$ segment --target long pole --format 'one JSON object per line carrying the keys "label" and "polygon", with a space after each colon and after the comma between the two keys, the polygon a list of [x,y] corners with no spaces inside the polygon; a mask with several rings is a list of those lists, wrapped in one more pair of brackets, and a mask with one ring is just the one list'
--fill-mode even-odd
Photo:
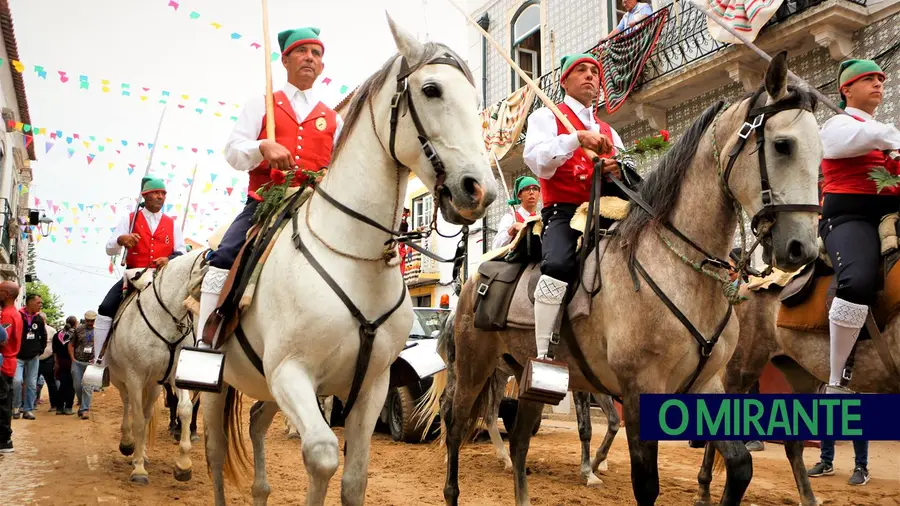
{"label": "long pole", "polygon": [[[155,151],[158,145],[159,137],[161,129],[167,108],[167,105],[165,105],[161,114],[148,161],[142,180],[149,174],[152,164]],[[129,235],[133,232],[135,222],[141,206],[142,194],[141,188],[135,202],[135,209],[129,228]],[[120,264],[122,266],[126,266],[127,247],[124,247]]]}
{"label": "long pole", "polygon": [[[511,199],[511,195],[507,187],[501,166],[498,158],[492,150],[491,154],[494,159],[495,165],[500,178],[508,203]],[[514,215],[516,211],[514,205],[509,204],[512,209]]]}
{"label": "long pole", "polygon": [[[547,108],[551,110],[556,117],[563,125],[570,134],[575,134],[576,130],[566,116],[560,111],[556,105],[524,71],[518,66],[501,46],[454,0],[448,0],[484,37],[500,54],[507,62],[511,67],[544,104]],[[591,150],[584,148],[585,152],[589,155],[594,163],[599,162],[599,156]]]}
{"label": "long pole", "polygon": [[[754,44],[744,35],[738,32],[732,27],[713,13],[709,11],[707,7],[698,3],[697,0],[687,0],[691,3],[699,10],[728,32],[739,40],[747,47],[751,49],[767,62],[771,62],[772,57]],[[796,82],[804,85],[822,102],[828,107],[838,114],[849,114],[840,108],[829,98],[823,94],[815,87],[796,75],[792,71],[788,70],[788,76]]]}
{"label": "long pole", "polygon": [[187,201],[183,218],[181,226],[181,231],[183,235],[183,233],[186,223],[192,196],[192,192],[196,181],[196,176],[198,165],[195,161],[195,165],[192,174],[191,183],[188,194]]}
{"label": "long pole", "polygon": [[271,56],[271,48],[269,34],[268,17],[267,0],[262,0],[263,38],[264,36],[266,83],[266,138],[271,141],[275,141],[274,105],[272,79]]}

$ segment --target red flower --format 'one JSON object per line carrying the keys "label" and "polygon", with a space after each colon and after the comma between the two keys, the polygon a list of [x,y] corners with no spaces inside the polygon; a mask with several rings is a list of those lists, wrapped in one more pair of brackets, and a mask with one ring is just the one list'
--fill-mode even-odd
{"label": "red flower", "polygon": [[280,185],[286,183],[286,176],[284,172],[280,170],[276,169],[270,169],[270,177],[272,181],[273,181],[275,185]]}
{"label": "red flower", "polygon": [[669,131],[667,130],[660,130],[660,134],[665,142],[668,142],[670,137]]}

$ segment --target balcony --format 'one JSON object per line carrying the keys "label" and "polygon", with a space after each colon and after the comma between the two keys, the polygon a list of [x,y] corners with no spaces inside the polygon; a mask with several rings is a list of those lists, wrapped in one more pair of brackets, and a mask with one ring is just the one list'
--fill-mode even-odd
{"label": "balcony", "polygon": [[5,278],[17,278],[18,248],[18,243],[17,239],[19,234],[16,219],[14,215],[7,199],[3,198],[0,207],[0,220],[2,220],[2,226],[0,226],[0,270]]}
{"label": "balcony", "polygon": [[[668,13],[658,40],[634,88],[624,105],[612,115],[606,115],[602,90],[598,105],[598,115],[614,126],[620,127],[633,122],[635,118],[649,120],[653,128],[666,128],[665,110],[700,94],[737,82],[741,83],[748,92],[760,83],[765,63],[747,47],[719,42],[711,37],[705,16],[688,0],[678,0],[674,3],[663,7]],[[787,0],[760,32],[754,43],[771,54],[786,49],[792,58],[818,47],[825,47],[836,61],[846,58],[853,49],[852,33],[867,25],[866,0]],[[538,83],[547,96],[558,103],[564,96],[558,81],[559,67],[540,77]],[[533,110],[543,105],[539,100],[535,100]],[[600,46],[594,46],[589,52],[596,53]]]}
{"label": "balcony", "polygon": [[[440,274],[437,262],[415,250],[410,249],[404,260],[404,279],[408,286],[417,286],[430,283],[437,283],[440,279]],[[431,236],[425,238],[416,243],[431,252],[436,253],[437,235],[433,231]]]}

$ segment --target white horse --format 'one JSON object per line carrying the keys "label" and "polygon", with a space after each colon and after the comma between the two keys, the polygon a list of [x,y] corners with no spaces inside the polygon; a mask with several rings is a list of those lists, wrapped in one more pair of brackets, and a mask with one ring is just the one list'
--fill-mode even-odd
{"label": "white horse", "polygon": [[[380,227],[396,230],[401,216],[404,187],[411,169],[436,196],[435,206],[448,222],[467,226],[483,216],[496,194],[478,118],[476,90],[464,61],[443,44],[421,44],[387,18],[399,52],[357,90],[327,175],[316,192],[293,216],[293,223],[277,238],[259,279],[253,302],[240,316],[249,345],[261,361],[260,373],[233,334],[221,347],[226,353],[223,393],[202,393],[207,457],[213,480],[216,505],[225,505],[223,475],[240,479],[247,464],[241,437],[241,392],[259,400],[250,411],[250,432],[254,456],[253,504],[265,505],[270,491],[266,478],[264,436],[279,408],[302,437],[301,451],[308,476],[307,505],[323,505],[329,482],[339,464],[339,441],[320,413],[316,395],[336,395],[348,405],[364,333],[356,316],[371,322],[382,319],[373,331],[369,364],[345,424],[346,447],[341,496],[344,504],[358,505],[364,502],[371,437],[389,386],[389,366],[404,347],[413,319],[412,305],[396,261],[385,262],[385,244],[392,236]],[[325,199],[324,194],[381,226],[365,222]],[[354,316],[325,276],[360,310]],[[397,108],[396,125],[390,121],[394,96]]]}
{"label": "white horse", "polygon": [[[156,271],[155,276],[148,270],[130,274],[132,284],[140,293],[125,303],[120,311],[114,333],[104,357],[109,369],[111,383],[119,390],[123,405],[123,418],[121,428],[120,452],[127,456],[134,454],[130,481],[145,485],[150,482],[145,468],[147,435],[152,433],[156,401],[164,383],[170,384],[179,398],[177,411],[183,427],[188,427],[191,420],[192,407],[190,392],[175,388],[173,370],[178,353],[185,342],[190,343],[192,322],[182,304],[188,295],[185,280],[191,278],[191,271],[199,266],[199,251],[176,257],[165,267]],[[181,432],[180,451],[174,470],[175,480],[184,481],[190,480],[192,471],[190,430]]]}

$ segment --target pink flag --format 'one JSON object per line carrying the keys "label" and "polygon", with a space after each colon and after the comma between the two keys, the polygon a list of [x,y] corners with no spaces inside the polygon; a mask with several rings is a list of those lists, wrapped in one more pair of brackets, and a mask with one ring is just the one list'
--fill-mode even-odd
{"label": "pink flag", "polygon": [[179,5],[176,1],[172,0],[171,0],[168,2],[168,6],[173,7],[173,9],[177,11]]}

